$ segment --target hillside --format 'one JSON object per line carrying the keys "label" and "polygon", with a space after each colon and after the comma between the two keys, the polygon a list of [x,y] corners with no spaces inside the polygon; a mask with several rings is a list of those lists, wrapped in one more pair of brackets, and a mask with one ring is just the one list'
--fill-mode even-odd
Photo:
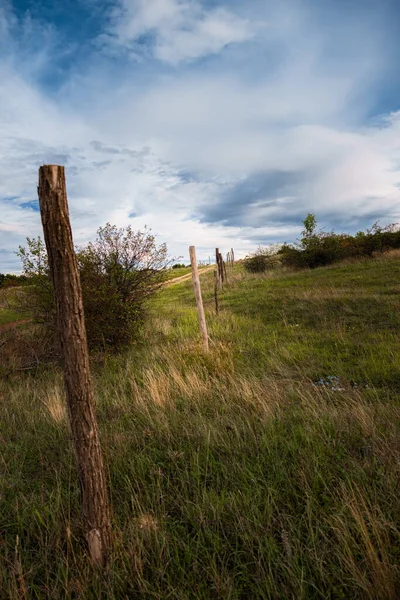
{"label": "hillside", "polygon": [[111,571],[103,578],[89,571],[79,527],[79,491],[66,423],[61,374],[55,367],[29,374],[19,373],[0,380],[0,444],[2,477],[0,483],[0,586],[9,598],[138,598],[205,599],[308,598],[396,599],[400,593],[400,500],[400,342],[400,254],[395,252],[380,258],[296,273],[277,271],[265,276],[245,274],[239,265],[221,296],[219,317],[214,314],[213,272],[203,274],[201,280],[211,343],[208,356],[202,351],[191,281],[164,288],[152,302],[150,319],[142,336],[127,354],[92,361],[98,416],[112,497],[116,550]]}

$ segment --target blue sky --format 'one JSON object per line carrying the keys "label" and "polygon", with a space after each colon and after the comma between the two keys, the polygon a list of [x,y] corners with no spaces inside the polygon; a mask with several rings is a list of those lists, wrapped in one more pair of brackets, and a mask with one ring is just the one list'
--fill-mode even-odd
{"label": "blue sky", "polygon": [[258,0],[65,0],[61,1],[2,0],[0,16],[0,272],[20,270],[14,252],[26,237],[42,233],[36,198],[37,169],[43,163],[65,164],[74,238],[77,244],[87,242],[104,222],[141,228],[147,223],[175,256],[187,256],[189,244],[195,244],[202,259],[212,255],[214,247],[235,248],[238,257],[263,244],[294,240],[299,234],[303,217],[312,210],[323,227],[352,232],[380,219],[383,224],[399,220],[400,146],[400,2],[393,0]]}

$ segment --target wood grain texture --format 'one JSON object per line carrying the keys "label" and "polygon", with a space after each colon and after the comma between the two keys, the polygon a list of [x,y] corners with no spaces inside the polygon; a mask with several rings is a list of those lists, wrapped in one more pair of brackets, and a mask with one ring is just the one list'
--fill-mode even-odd
{"label": "wood grain texture", "polygon": [[68,208],[64,167],[55,165],[45,165],[39,168],[39,178],[38,191],[43,228],[57,308],[57,320],[61,346],[70,427],[77,461],[81,488],[84,524],[92,562],[98,566],[104,566],[108,559],[111,545],[110,513],[103,460],[94,408],[94,401],[89,366],[89,362],[80,279],[74,248]]}

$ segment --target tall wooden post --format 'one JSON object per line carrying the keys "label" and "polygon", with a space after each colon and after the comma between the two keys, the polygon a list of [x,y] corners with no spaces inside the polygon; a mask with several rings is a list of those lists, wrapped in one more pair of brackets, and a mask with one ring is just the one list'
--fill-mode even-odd
{"label": "tall wooden post", "polygon": [[192,272],[192,278],[194,290],[198,312],[199,318],[200,328],[203,341],[204,349],[208,352],[208,335],[203,304],[201,292],[200,280],[197,266],[195,246],[190,246],[189,250]]}
{"label": "tall wooden post", "polygon": [[55,165],[45,165],[39,168],[38,194],[43,228],[57,308],[57,320],[63,360],[65,385],[67,397],[69,420],[78,468],[81,487],[84,524],[91,558],[94,565],[103,567],[108,559],[111,547],[111,537],[110,514],[105,473],[94,407],[93,391],[90,378],[89,363],[80,278],[75,254],[69,217],[64,167]]}

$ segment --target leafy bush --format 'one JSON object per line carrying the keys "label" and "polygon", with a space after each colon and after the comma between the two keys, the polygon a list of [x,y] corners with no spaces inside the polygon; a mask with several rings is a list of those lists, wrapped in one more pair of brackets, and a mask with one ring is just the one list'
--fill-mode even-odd
{"label": "leafy bush", "polygon": [[27,282],[26,281],[26,277],[23,275],[5,274],[0,273],[0,288],[16,287],[22,285]]}
{"label": "leafy bush", "polygon": [[172,268],[173,269],[185,268],[186,266],[185,264],[181,263],[177,263],[173,265]]}
{"label": "leafy bush", "polygon": [[284,244],[279,251],[282,264],[294,268],[314,268],[328,265],[347,258],[351,258],[372,256],[377,252],[384,252],[391,249],[400,247],[400,231],[395,223],[382,228],[377,222],[365,232],[361,231],[354,236],[343,234],[337,234],[333,231],[328,233],[317,229],[316,217],[309,213],[303,222],[304,228],[301,240],[296,244]]}
{"label": "leafy bush", "polygon": [[244,262],[244,266],[245,270],[251,273],[262,273],[276,266],[278,257],[277,252],[278,250],[276,246],[266,247],[268,248],[259,247],[256,252],[245,258]]}
{"label": "leafy bush", "polygon": [[[80,248],[76,252],[80,274],[89,348],[118,348],[131,342],[143,321],[146,300],[157,291],[165,276],[165,268],[169,263],[166,244],[157,245],[155,238],[149,230],[135,231],[129,226],[123,229],[108,224],[98,230],[96,240]],[[56,328],[56,309],[51,282],[46,248],[40,237],[35,239],[27,238],[27,248],[20,247],[18,254],[22,261],[25,275],[29,278],[29,294],[25,294],[25,311],[31,313],[35,322],[43,324],[47,329],[55,334]]]}

